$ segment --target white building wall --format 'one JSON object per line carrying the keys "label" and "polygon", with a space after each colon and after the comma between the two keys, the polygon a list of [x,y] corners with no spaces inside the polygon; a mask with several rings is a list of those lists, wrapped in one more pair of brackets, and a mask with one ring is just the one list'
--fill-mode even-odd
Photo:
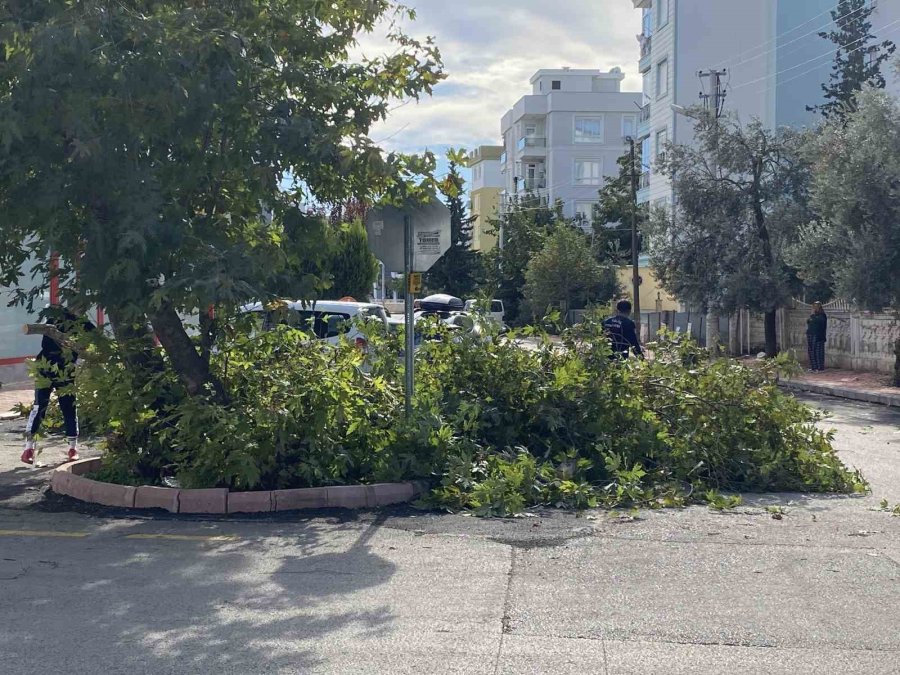
{"label": "white building wall", "polygon": [[[501,132],[508,162],[502,167],[504,188],[508,196],[526,191],[524,181],[530,178],[528,164],[535,166],[535,192],[547,198],[550,203],[561,200],[566,217],[574,217],[579,209],[589,214],[591,204],[596,203],[606,176],[613,175],[618,171],[616,160],[627,150],[623,135],[623,117],[630,119],[636,126],[640,93],[625,93],[618,91],[623,76],[620,72],[580,71],[555,70],[538,72],[531,80],[534,94],[521,98],[501,120]],[[579,117],[594,117],[603,119],[602,143],[575,142],[575,120]],[[600,162],[600,179],[594,185],[577,185],[575,172],[577,160]],[[535,142],[524,154],[517,145],[530,126]],[[559,82],[559,89],[551,89],[554,81]]]}

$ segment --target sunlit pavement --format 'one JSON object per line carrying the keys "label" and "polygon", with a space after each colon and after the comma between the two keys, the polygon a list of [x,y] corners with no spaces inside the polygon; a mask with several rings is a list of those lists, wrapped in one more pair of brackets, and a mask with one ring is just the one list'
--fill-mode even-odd
{"label": "sunlit pavement", "polygon": [[789,495],[745,496],[745,506],[721,514],[702,507],[627,515],[542,512],[514,520],[493,521],[404,510],[359,514],[335,512],[271,519],[148,519],[100,511],[69,512],[71,504],[42,495],[43,474],[18,463],[20,421],[0,425],[0,650],[3,673],[605,673],[757,672],[762,673],[900,673],[900,519],[878,509],[881,499],[900,504],[900,410],[812,397],[807,400],[832,410],[837,444],[846,462],[862,469],[874,488],[866,498]]}

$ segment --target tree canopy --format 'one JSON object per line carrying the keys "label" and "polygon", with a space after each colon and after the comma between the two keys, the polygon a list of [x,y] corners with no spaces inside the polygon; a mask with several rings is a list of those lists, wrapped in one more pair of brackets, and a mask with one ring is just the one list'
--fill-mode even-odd
{"label": "tree canopy", "polygon": [[491,223],[500,240],[498,245],[487,254],[487,265],[490,285],[494,290],[494,297],[504,301],[507,320],[514,322],[524,317],[520,315],[520,306],[524,298],[525,274],[529,262],[535,253],[541,250],[547,237],[556,223],[562,220],[561,206],[549,207],[543,198],[532,194],[527,194],[510,205],[508,209]]}
{"label": "tree canopy", "polygon": [[800,153],[801,135],[787,129],[771,132],[756,119],[745,127],[728,117],[719,120],[699,112],[695,145],[673,145],[660,168],[672,179],[678,199],[673,213],[655,213],[652,218],[651,262],[664,288],[680,299],[701,308],[729,314],[742,307],[766,314],[766,350],[773,356],[776,350],[775,311],[792,295],[795,274],[785,260],[786,247],[795,240],[798,224],[809,221],[808,200],[809,166]]}
{"label": "tree canopy", "polygon": [[[388,37],[395,47],[389,55],[356,60],[349,57],[359,34],[372,31],[386,17],[414,14],[389,0],[339,0],[332,2],[235,0],[226,4],[164,0],[86,1],[82,2],[0,2],[0,284],[14,287],[27,260],[37,261],[37,287],[18,296],[21,302],[32,301],[48,286],[58,253],[60,278],[78,282],[63,289],[105,307],[118,333],[151,326],[189,391],[197,392],[210,382],[208,359],[192,345],[180,316],[267,296],[273,280],[296,279],[310,294],[323,285],[318,260],[327,254],[318,219],[309,219],[299,205],[405,194],[418,187],[412,178],[433,172],[433,159],[384,154],[368,136],[373,124],[386,118],[393,100],[427,95],[443,76],[439,52],[431,40],[417,41],[392,24]],[[283,189],[286,175],[294,179],[291,189]]]}
{"label": "tree canopy", "polygon": [[526,268],[524,294],[533,315],[537,318],[542,317],[548,308],[557,306],[565,312],[574,309],[581,309],[590,303],[606,303],[618,293],[619,289],[614,268],[610,266],[601,266],[592,254],[588,237],[580,230],[566,223],[558,223],[547,237],[543,246],[530,260]]}

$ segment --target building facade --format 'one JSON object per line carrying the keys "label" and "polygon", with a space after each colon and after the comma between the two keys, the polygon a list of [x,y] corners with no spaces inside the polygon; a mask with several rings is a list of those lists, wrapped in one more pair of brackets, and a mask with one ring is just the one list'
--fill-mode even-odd
{"label": "building facade", "polygon": [[[632,0],[633,6],[642,11],[642,33],[637,37],[640,45],[639,70],[642,76],[642,104],[638,130],[641,146],[642,172],[637,201],[659,206],[674,200],[669,180],[655,172],[655,166],[667,143],[690,144],[693,136],[693,120],[673,110],[673,105],[686,108],[701,103],[701,94],[711,95],[709,78],[700,79],[700,71],[723,70],[724,110],[736,115],[743,123],[757,117],[770,127],[813,125],[820,116],[805,109],[823,101],[821,86],[831,71],[835,47],[817,34],[833,27],[830,11],[836,7],[836,0],[666,0]],[[879,40],[890,39],[900,43],[900,3],[896,0],[871,0],[876,9],[871,18],[872,32]],[[900,93],[900,83],[891,68],[884,69],[889,89]]]}
{"label": "building facade", "polygon": [[606,177],[618,173],[617,159],[626,151],[626,137],[636,134],[641,94],[621,92],[622,72],[617,67],[608,72],[564,68],[559,70],[540,70],[531,79],[532,93],[520,99],[502,118],[503,153],[500,159],[502,178],[501,208],[506,208],[518,198],[530,193],[540,196],[550,204],[560,201],[566,218],[581,217],[586,226],[590,224],[592,208]]}
{"label": "building facade", "polygon": [[500,161],[504,147],[484,145],[475,149],[469,154],[467,164],[471,171],[469,196],[470,194],[470,215],[474,218],[472,238],[472,249],[478,251],[488,251],[497,244],[497,236],[493,232],[491,221],[497,218],[500,206],[500,199],[504,184]]}

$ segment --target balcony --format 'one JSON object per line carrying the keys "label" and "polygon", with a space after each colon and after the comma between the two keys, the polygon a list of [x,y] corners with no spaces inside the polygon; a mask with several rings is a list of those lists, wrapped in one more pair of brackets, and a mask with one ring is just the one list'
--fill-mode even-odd
{"label": "balcony", "polygon": [[640,174],[638,188],[643,189],[649,188],[650,184],[650,171],[645,171]]}
{"label": "balcony", "polygon": [[523,190],[527,192],[533,192],[537,190],[546,189],[547,185],[545,177],[538,179],[525,179],[523,182]]}
{"label": "balcony", "polygon": [[527,136],[520,139],[517,144],[517,157],[521,159],[538,158],[542,158],[546,156],[546,138],[534,136]]}
{"label": "balcony", "polygon": [[638,135],[641,136],[649,134],[651,111],[651,104],[648,103],[640,108],[640,111],[638,125]]}
{"label": "balcony", "polygon": [[649,70],[652,64],[651,54],[652,36],[645,34],[638,35],[640,45],[640,49],[639,72],[643,73]]}

